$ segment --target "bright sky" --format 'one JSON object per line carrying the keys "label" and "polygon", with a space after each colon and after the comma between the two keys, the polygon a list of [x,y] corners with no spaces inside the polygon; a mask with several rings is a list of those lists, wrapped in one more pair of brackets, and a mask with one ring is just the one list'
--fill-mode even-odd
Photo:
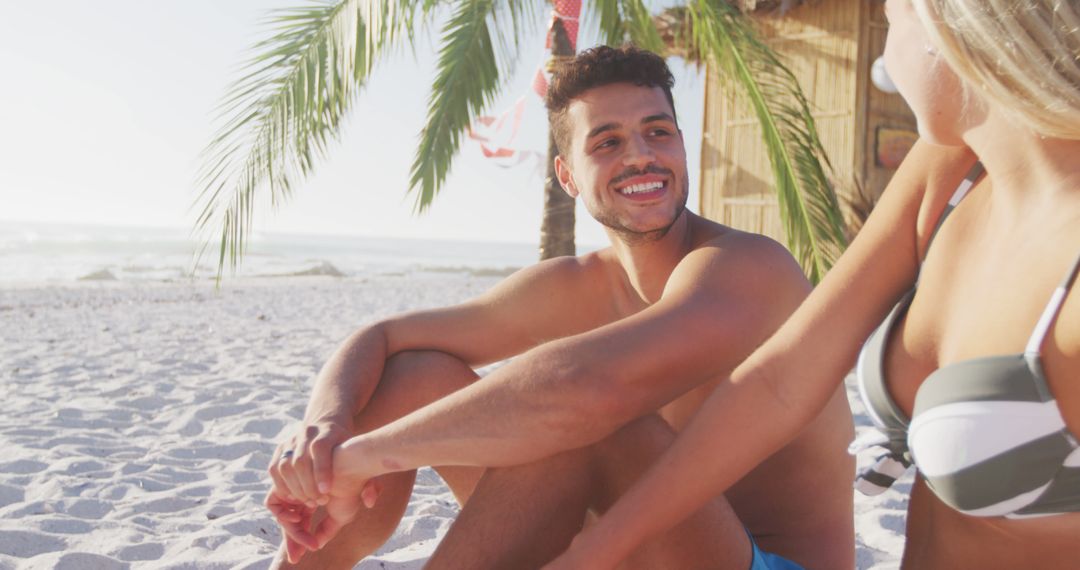
{"label": "bright sky", "polygon": [[[0,2],[0,66],[5,78],[0,94],[0,220],[68,222],[191,228],[200,153],[215,131],[214,110],[264,28],[259,26],[270,8],[303,5],[305,0],[107,0],[96,2],[64,0],[57,2]],[[436,62],[436,42],[424,40],[413,55],[406,51],[381,65],[354,106],[340,140],[319,163],[315,174],[297,187],[293,199],[274,213],[265,207],[255,219],[255,231],[381,236],[537,243],[542,204],[542,176],[537,162],[504,169],[482,156],[477,143],[466,140],[444,188],[427,214],[414,216],[412,196],[407,196],[409,169],[423,122]],[[540,22],[534,38],[524,39],[518,72],[490,111],[496,115],[527,94],[527,112],[515,146],[544,153],[546,146],[546,123],[541,103],[528,87],[543,54]],[[696,211],[704,80],[697,72],[674,60],[676,109],[686,138],[691,188],[690,207]],[[607,238],[578,204],[578,244],[603,244]],[[579,46],[595,45],[597,36],[586,15]]]}

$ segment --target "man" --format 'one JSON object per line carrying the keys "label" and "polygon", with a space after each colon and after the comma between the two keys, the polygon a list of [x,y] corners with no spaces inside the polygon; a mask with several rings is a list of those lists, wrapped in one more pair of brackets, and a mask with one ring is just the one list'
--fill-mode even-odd
{"label": "man", "polygon": [[[483,296],[458,306],[402,315],[361,329],[345,342],[321,373],[299,434],[278,449],[270,470],[276,484],[266,502],[290,537],[279,556],[312,568],[349,567],[390,537],[406,506],[417,466],[433,465],[466,507],[429,565],[450,568],[534,568],[557,555],[583,526],[587,510],[603,511],[663,450],[720,380],[782,323],[810,289],[790,255],[776,242],[709,222],[685,210],[688,188],[685,152],[671,97],[673,79],[661,57],[638,49],[600,47],[583,53],[558,73],[548,98],[551,125],[560,153],[555,162],[560,184],[606,227],[612,247],[582,256],[549,260],[516,273]],[[851,568],[854,553],[850,479],[854,467],[844,451],[853,431],[844,394],[839,390],[824,413],[795,441],[751,473],[740,484],[634,557],[635,567],[696,567],[749,568],[755,551],[747,532],[763,547],[812,568]],[[511,361],[480,380],[470,367],[510,357]]]}

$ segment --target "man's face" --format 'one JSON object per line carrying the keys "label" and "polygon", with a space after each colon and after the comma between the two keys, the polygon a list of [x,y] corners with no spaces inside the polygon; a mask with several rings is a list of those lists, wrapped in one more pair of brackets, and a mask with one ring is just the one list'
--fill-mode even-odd
{"label": "man's face", "polygon": [[570,126],[570,148],[556,159],[556,169],[560,182],[569,194],[575,197],[580,195],[587,209],[596,220],[613,230],[629,243],[654,240],[663,237],[684,210],[688,194],[688,177],[682,135],[675,123],[673,111],[661,88],[618,83],[591,89],[574,99],[567,109],[566,121]]}

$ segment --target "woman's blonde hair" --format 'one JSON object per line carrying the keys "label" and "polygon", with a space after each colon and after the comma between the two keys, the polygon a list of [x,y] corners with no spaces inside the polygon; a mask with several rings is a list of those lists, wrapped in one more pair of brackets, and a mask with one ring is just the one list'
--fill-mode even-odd
{"label": "woman's blonde hair", "polygon": [[997,103],[1039,135],[1073,140],[1080,139],[1080,0],[911,0],[934,45],[959,77],[989,100]]}

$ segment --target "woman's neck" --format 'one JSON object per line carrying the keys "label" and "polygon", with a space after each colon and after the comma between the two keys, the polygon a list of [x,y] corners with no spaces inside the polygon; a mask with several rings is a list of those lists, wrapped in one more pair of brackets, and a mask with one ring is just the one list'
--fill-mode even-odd
{"label": "woman's neck", "polygon": [[1080,140],[1067,140],[1042,137],[999,113],[990,112],[985,121],[963,134],[964,141],[973,150],[985,167],[996,196],[1006,201],[1006,205],[1018,212],[1025,211],[1020,206],[1042,203],[1058,202],[1068,196],[1080,196]]}

